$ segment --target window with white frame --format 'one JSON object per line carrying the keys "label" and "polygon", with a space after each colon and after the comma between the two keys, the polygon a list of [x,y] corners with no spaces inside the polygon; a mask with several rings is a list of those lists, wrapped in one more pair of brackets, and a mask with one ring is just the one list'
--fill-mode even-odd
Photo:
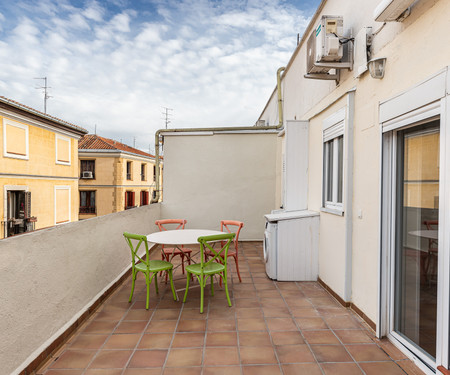
{"label": "window with white frame", "polygon": [[55,138],[56,160],[56,164],[70,165],[71,163],[71,146],[71,142],[70,138],[57,134],[55,134]]}
{"label": "window with white frame", "polygon": [[344,170],[343,166],[344,154],[344,134],[345,112],[345,107],[324,121],[323,128],[323,208],[342,212],[343,208],[343,176]]}
{"label": "window with white frame", "polygon": [[4,118],[3,121],[3,156],[8,157],[29,160],[29,130],[27,125],[14,121]]}

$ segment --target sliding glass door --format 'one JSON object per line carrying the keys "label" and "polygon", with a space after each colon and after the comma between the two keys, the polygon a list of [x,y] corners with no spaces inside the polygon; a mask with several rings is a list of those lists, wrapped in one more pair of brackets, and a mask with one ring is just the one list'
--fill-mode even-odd
{"label": "sliding glass door", "polygon": [[396,132],[395,173],[394,236],[393,256],[394,264],[393,271],[392,332],[414,353],[430,364],[435,363],[436,353],[437,311],[437,275],[439,252],[438,244],[439,210],[439,122],[438,120]]}

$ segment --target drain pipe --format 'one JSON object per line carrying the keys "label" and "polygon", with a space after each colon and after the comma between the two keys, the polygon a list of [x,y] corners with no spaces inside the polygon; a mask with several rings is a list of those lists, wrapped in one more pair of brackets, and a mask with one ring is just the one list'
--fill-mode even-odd
{"label": "drain pipe", "polygon": [[276,130],[279,130],[283,125],[282,101],[281,88],[281,74],[286,68],[282,67],[277,70],[277,87],[278,97],[279,119],[278,125],[268,126],[252,126],[230,127],[195,128],[159,129],[155,134],[155,194],[152,198],[150,203],[157,203],[159,200],[161,195],[160,182],[160,157],[159,153],[160,145],[160,137],[163,137],[163,133],[170,133],[206,132],[210,131],[217,132],[244,131]]}

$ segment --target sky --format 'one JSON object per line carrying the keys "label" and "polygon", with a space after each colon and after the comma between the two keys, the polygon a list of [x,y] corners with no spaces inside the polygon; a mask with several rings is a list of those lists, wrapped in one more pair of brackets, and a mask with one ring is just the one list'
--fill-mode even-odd
{"label": "sky", "polygon": [[43,80],[35,78],[47,77],[48,87],[47,113],[98,134],[154,153],[154,131],[165,127],[166,111],[170,128],[233,126],[254,125],[276,85],[276,72],[279,67],[286,65],[296,46],[298,34],[302,35],[321,0],[166,0],[19,0],[0,2],[0,95],[44,112]]}

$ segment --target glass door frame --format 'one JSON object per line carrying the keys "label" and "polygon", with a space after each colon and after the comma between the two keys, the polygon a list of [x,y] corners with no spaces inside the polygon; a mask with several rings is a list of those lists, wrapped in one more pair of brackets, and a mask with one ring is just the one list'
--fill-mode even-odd
{"label": "glass door frame", "polygon": [[396,221],[395,216],[396,207],[397,153],[397,131],[412,127],[440,119],[440,128],[439,217],[440,228],[446,228],[450,223],[450,171],[446,172],[450,167],[450,101],[447,96],[409,113],[405,116],[400,116],[383,124],[383,130],[381,134],[381,176],[380,195],[381,201],[380,232],[379,313],[377,321],[377,337],[386,336],[425,372],[433,375],[441,365],[448,370],[449,358],[449,335],[450,253],[450,236],[449,231],[440,230],[438,242],[439,249],[438,268],[437,315],[436,350],[436,362],[431,360],[393,330],[394,326],[395,248]]}

